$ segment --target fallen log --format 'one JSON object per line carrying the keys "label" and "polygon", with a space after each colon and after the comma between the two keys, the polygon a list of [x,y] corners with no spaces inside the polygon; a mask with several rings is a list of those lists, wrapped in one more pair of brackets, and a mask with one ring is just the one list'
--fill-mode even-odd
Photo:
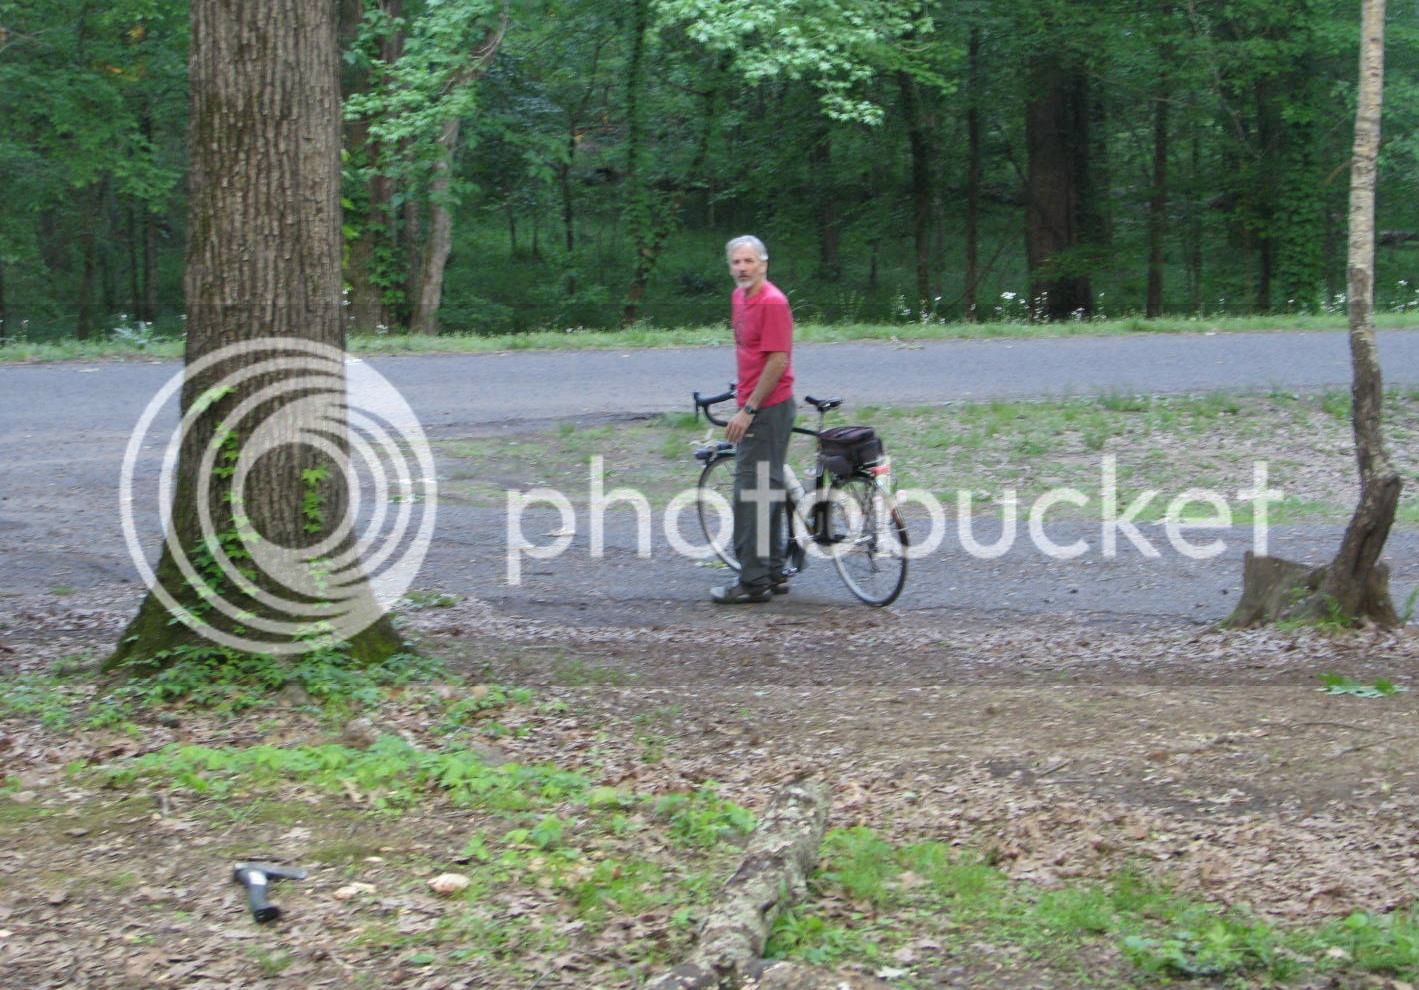
{"label": "fallen log", "polygon": [[816,864],[827,821],[828,803],[826,787],[818,782],[797,782],[784,787],[773,797],[750,838],[739,866],[722,888],[702,926],[694,949],[685,961],[647,984],[646,990],[717,990],[738,987],[755,976],[770,929],[781,910],[806,896],[807,878]]}

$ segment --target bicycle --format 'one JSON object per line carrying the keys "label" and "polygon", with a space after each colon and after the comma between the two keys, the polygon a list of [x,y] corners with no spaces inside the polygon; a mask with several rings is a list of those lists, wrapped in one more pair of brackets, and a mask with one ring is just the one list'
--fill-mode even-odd
{"label": "bicycle", "polygon": [[[824,442],[830,432],[822,428],[826,414],[842,405],[842,398],[821,400],[808,396],[803,401],[818,411],[818,429],[794,426],[792,432],[815,438],[812,493],[806,491],[790,465],[785,464],[785,576],[801,572],[815,548],[831,557],[842,580],[857,598],[872,606],[887,606],[897,599],[906,581],[909,536],[893,495],[890,462],[884,454],[874,460],[825,455]],[[697,484],[696,507],[704,536],[720,560],[736,571],[740,569],[732,546],[732,525],[725,526],[725,512],[733,507],[735,445],[725,439],[700,446],[694,454],[704,465]],[[727,422],[711,413],[711,407],[735,397],[735,386],[731,384],[728,392],[707,398],[694,391],[696,416],[702,411],[709,422],[722,427]]]}

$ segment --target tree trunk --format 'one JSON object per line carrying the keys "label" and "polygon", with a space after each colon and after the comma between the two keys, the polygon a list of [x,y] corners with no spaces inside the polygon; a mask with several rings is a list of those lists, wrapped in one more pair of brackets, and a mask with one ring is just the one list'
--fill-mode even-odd
{"label": "tree trunk", "polygon": [[402,647],[341,534],[347,525],[346,424],[341,300],[340,133],[339,64],[334,5],[301,0],[268,0],[260,5],[194,0],[190,5],[190,162],[188,233],[184,280],[188,328],[176,486],[163,554],[149,593],[105,666],[149,671],[173,664],[177,646],[281,654],[344,646],[356,662],[381,661]]}
{"label": "tree trunk", "polygon": [[142,218],[142,318],[149,321],[157,320],[159,305],[159,288],[156,259],[158,230],[155,215],[150,211],[145,209]]}
{"label": "tree trunk", "polygon": [[1089,168],[1089,107],[1085,74],[1076,67],[1063,64],[1055,52],[1038,55],[1030,71],[1032,97],[1026,106],[1027,180],[1027,259],[1031,276],[1030,307],[1033,320],[1058,320],[1092,313],[1093,301],[1089,276],[1075,255],[1084,243],[1088,226],[1083,215],[1088,200]]}
{"label": "tree trunk", "polygon": [[979,26],[972,26],[969,33],[967,71],[967,169],[965,219],[964,319],[968,322],[978,321],[979,243],[979,216],[981,189],[982,155],[980,112],[981,85],[980,74],[981,32]]}
{"label": "tree trunk", "polygon": [[0,341],[6,340],[11,336],[10,332],[5,283],[5,267],[3,259],[0,259]]}
{"label": "tree trunk", "polygon": [[1203,292],[1203,206],[1196,191],[1203,188],[1201,160],[1201,141],[1194,126],[1190,147],[1190,186],[1193,192],[1189,198],[1184,250],[1189,282],[1189,312],[1200,317],[1206,307]]}
{"label": "tree trunk", "polygon": [[575,297],[577,290],[574,257],[576,246],[575,213],[571,176],[577,150],[577,118],[568,118],[564,161],[558,163],[557,171],[564,239],[568,270],[564,285],[567,297]]}
{"label": "tree trunk", "polygon": [[1163,293],[1168,204],[1167,169],[1168,157],[1168,127],[1169,97],[1166,76],[1159,94],[1154,100],[1153,164],[1148,226],[1149,254],[1146,305],[1146,316],[1153,319],[1163,314]]}
{"label": "tree trunk", "polygon": [[[349,242],[346,275],[349,285],[348,326],[356,332],[368,332],[397,323],[387,296],[395,286],[394,257],[397,241],[397,226],[393,204],[395,191],[393,179],[382,173],[385,150],[378,142],[370,142],[368,120],[358,119],[345,122],[344,142],[359,170],[366,174],[360,196],[354,196],[361,209],[345,221],[354,229]],[[348,48],[357,37],[365,0],[340,0],[341,50]],[[342,75],[342,95],[346,97],[369,88],[371,81],[367,72],[348,68]],[[391,65],[403,51],[403,32],[393,31],[381,41],[379,59]],[[402,15],[402,0],[382,0],[380,7],[391,20],[397,21]]]}
{"label": "tree trunk", "polygon": [[78,310],[74,334],[80,340],[90,339],[97,324],[95,297],[98,270],[97,259],[97,238],[95,218],[102,204],[102,184],[96,183],[91,188],[93,196],[89,214],[90,221],[83,224],[80,235],[82,266],[81,280],[78,295]]}
{"label": "tree trunk", "polygon": [[[1360,482],[1360,497],[1335,558],[1320,570],[1295,569],[1293,564],[1268,565],[1248,556],[1242,601],[1279,601],[1279,615],[1262,609],[1249,617],[1254,622],[1297,616],[1319,619],[1355,621],[1366,620],[1390,627],[1401,622],[1390,599],[1386,568],[1379,560],[1396,512],[1403,481],[1389,460],[1382,429],[1383,386],[1373,318],[1373,280],[1376,167],[1380,135],[1384,58],[1384,0],[1363,0],[1360,71],[1351,177],[1348,258],[1349,337],[1352,362],[1352,423]],[[1278,585],[1291,593],[1276,595]]]}
{"label": "tree trunk", "polygon": [[1364,615],[1390,625],[1398,623],[1391,603],[1365,603],[1365,594],[1392,525],[1403,482],[1389,459],[1382,428],[1383,385],[1373,317],[1375,230],[1375,194],[1383,93],[1385,0],[1363,0],[1360,77],[1351,178],[1348,259],[1348,311],[1353,372],[1352,419],[1361,489],[1360,498],[1337,555],[1330,565],[1319,594],[1334,601],[1344,615],[1357,618]]}
{"label": "tree trunk", "polygon": [[142,267],[139,225],[136,207],[130,206],[125,212],[124,235],[124,246],[127,259],[129,306],[136,319],[145,320],[141,287],[141,271]]}
{"label": "tree trunk", "polygon": [[685,990],[737,986],[744,977],[751,975],[762,954],[769,930],[782,909],[805,896],[808,878],[816,864],[828,817],[828,801],[825,787],[819,783],[791,784],[775,795],[748,844],[737,870],[724,886],[701,927],[697,943],[690,957],[670,972],[648,982],[646,990]]}
{"label": "tree trunk", "polygon": [[930,144],[915,82],[904,70],[897,74],[907,130],[911,167],[913,253],[916,287],[916,304],[921,315],[931,311],[929,230],[932,181]]}
{"label": "tree trunk", "polygon": [[657,265],[665,243],[679,222],[679,214],[690,191],[701,178],[708,158],[713,130],[719,78],[728,63],[722,59],[714,77],[702,95],[701,125],[690,164],[675,176],[668,194],[659,197],[651,188],[644,168],[645,149],[639,90],[644,78],[645,34],[649,25],[649,12],[646,0],[635,0],[632,50],[627,76],[628,123],[626,184],[630,200],[626,213],[634,250],[632,277],[624,300],[622,326],[631,326],[638,320],[650,278]]}
{"label": "tree trunk", "polygon": [[840,255],[840,231],[837,214],[837,201],[831,174],[832,158],[832,133],[825,120],[818,118],[815,122],[808,150],[808,159],[813,181],[812,193],[813,209],[818,245],[818,278],[828,281],[835,281],[841,278],[842,270]]}
{"label": "tree trunk", "polygon": [[644,173],[644,126],[641,102],[645,73],[646,34],[649,24],[648,0],[629,0],[630,16],[630,31],[625,83],[626,119],[626,164],[625,187],[628,200],[625,213],[634,251],[632,275],[624,300],[622,326],[630,326],[640,318],[640,308],[654,264],[652,240],[653,213],[652,194]]}
{"label": "tree trunk", "polygon": [[452,212],[449,200],[450,178],[461,123],[457,119],[445,122],[439,139],[440,157],[434,165],[434,176],[430,184],[429,224],[424,243],[424,252],[419,267],[419,280],[411,320],[410,330],[415,334],[435,335],[439,332],[438,315],[446,266],[452,247]]}

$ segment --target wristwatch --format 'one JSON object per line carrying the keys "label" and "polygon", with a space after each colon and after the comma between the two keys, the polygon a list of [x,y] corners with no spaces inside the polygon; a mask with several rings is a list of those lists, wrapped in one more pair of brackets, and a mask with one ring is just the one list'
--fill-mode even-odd
{"label": "wristwatch", "polygon": [[743,407],[743,411],[752,416],[757,414],[758,409],[751,404],[746,403]]}

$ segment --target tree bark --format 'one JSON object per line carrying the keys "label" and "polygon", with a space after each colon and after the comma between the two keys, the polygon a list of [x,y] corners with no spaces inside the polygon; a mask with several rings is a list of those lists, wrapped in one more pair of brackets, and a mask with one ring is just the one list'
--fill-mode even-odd
{"label": "tree bark", "polygon": [[808,149],[808,161],[813,182],[812,199],[818,246],[818,277],[826,281],[835,281],[841,278],[842,272],[840,253],[840,229],[837,212],[838,199],[832,179],[832,133],[825,120],[820,118],[815,121]]}
{"label": "tree bark", "polygon": [[1373,286],[1375,186],[1382,104],[1385,0],[1363,0],[1360,73],[1351,174],[1348,259],[1349,337],[1352,362],[1352,423],[1360,482],[1360,497],[1336,555],[1323,569],[1310,570],[1285,562],[1270,564],[1248,555],[1242,601],[1260,604],[1247,615],[1233,614],[1237,624],[1251,624],[1276,618],[1298,617],[1353,622],[1364,620],[1391,627],[1400,623],[1389,593],[1387,568],[1379,560],[1397,509],[1403,482],[1390,461],[1382,430],[1383,386],[1373,318]]}
{"label": "tree bark", "polygon": [[967,63],[967,103],[966,116],[967,138],[967,168],[964,234],[965,238],[964,304],[964,317],[967,322],[978,321],[979,243],[979,216],[981,192],[982,152],[980,113],[981,84],[980,67],[981,29],[977,26],[972,26],[969,33]]}
{"label": "tree bark", "polygon": [[[1330,566],[1319,595],[1332,599],[1346,616],[1361,617],[1367,587],[1392,525],[1403,482],[1389,459],[1382,428],[1383,388],[1373,315],[1375,232],[1375,194],[1383,93],[1385,0],[1363,0],[1360,76],[1351,177],[1348,260],[1348,299],[1349,337],[1353,369],[1352,418],[1361,495],[1338,552]],[[1397,623],[1392,604],[1369,616],[1388,625]]]}
{"label": "tree bark", "polygon": [[[355,231],[348,245],[347,279],[350,287],[348,327],[357,332],[369,332],[397,322],[387,297],[393,276],[390,269],[397,243],[397,224],[393,203],[395,188],[393,180],[382,172],[385,149],[377,142],[370,142],[368,120],[360,119],[346,121],[344,140],[354,159],[367,173],[363,190],[362,215],[350,219]],[[342,0],[340,11],[341,48],[345,48],[354,43],[363,14],[364,0]],[[342,76],[342,95],[346,97],[369,88],[371,81],[368,72],[349,70]],[[381,61],[391,65],[398,58],[403,48],[403,33],[396,30],[382,40],[379,55]],[[391,19],[396,21],[402,16],[402,0],[381,0],[380,6]]]}
{"label": "tree bark", "polygon": [[1027,178],[1027,258],[1031,277],[1030,304],[1032,319],[1055,320],[1093,313],[1093,299],[1089,276],[1073,255],[1084,245],[1089,227],[1083,212],[1088,204],[1090,130],[1086,78],[1079,68],[1061,63],[1060,56],[1049,51],[1037,57],[1030,71],[1032,97],[1026,106]]}
{"label": "tree bark", "polygon": [[1169,138],[1168,131],[1169,97],[1166,76],[1159,94],[1153,101],[1154,116],[1152,185],[1149,206],[1148,232],[1149,240],[1149,253],[1146,304],[1146,316],[1154,319],[1163,314],[1165,247],[1167,232],[1168,196],[1167,173]]}
{"label": "tree bark", "polygon": [[78,296],[78,311],[76,319],[75,332],[77,339],[84,340],[90,338],[97,324],[95,297],[98,268],[96,223],[91,219],[99,215],[103,199],[102,182],[91,187],[92,203],[90,210],[91,221],[83,224],[80,236],[82,263],[81,281]]}
{"label": "tree bark", "polygon": [[[314,566],[297,574],[261,572],[255,565],[266,551],[299,553],[337,532],[348,506],[340,455],[346,448],[344,361],[326,362],[322,387],[333,397],[315,407],[305,400],[313,388],[308,364],[289,371],[279,361],[318,346],[342,354],[339,63],[334,6],[309,0],[270,0],[260,5],[194,0],[190,7],[190,149],[188,237],[184,281],[188,329],[181,406],[184,418],[168,538],[149,594],[104,666],[150,671],[174,663],[173,647],[248,642],[263,632],[272,653],[344,645],[356,662],[380,661],[403,647],[357,568],[329,573],[344,607],[362,600],[370,622],[336,641],[317,631],[332,620],[328,589]],[[248,564],[236,574],[210,566],[218,552]],[[236,606],[233,613],[212,606],[214,595]],[[269,600],[276,588],[286,593],[280,601]]]}
{"label": "tree bark", "polygon": [[429,222],[422,259],[418,267],[419,279],[410,324],[411,333],[434,336],[440,331],[437,316],[441,300],[445,270],[452,248],[452,212],[448,198],[450,193],[450,178],[460,127],[459,120],[445,121],[439,140],[440,158],[434,165],[434,176],[430,184]]}
{"label": "tree bark", "polygon": [[[450,174],[455,164],[461,122],[457,118],[445,121],[437,143],[438,153],[429,192],[429,224],[422,257],[418,265],[418,285],[411,317],[411,330],[417,334],[434,335],[439,332],[438,315],[447,263],[452,250],[452,211]],[[499,25],[487,33],[481,44],[469,53],[467,64],[449,82],[449,89],[468,85],[484,73],[499,48],[508,24],[506,10]]]}
{"label": "tree bark", "polygon": [[815,866],[828,819],[828,796],[822,783],[800,783],[787,786],[775,795],[749,842],[737,870],[722,889],[701,928],[696,946],[686,961],[647,985],[647,990],[685,990],[734,986],[758,964],[770,929],[781,910],[806,895],[807,878]]}
{"label": "tree bark", "polygon": [[929,230],[932,182],[930,142],[915,82],[907,72],[901,71],[897,74],[907,132],[911,166],[913,252],[916,287],[916,305],[921,315],[931,311]]}

